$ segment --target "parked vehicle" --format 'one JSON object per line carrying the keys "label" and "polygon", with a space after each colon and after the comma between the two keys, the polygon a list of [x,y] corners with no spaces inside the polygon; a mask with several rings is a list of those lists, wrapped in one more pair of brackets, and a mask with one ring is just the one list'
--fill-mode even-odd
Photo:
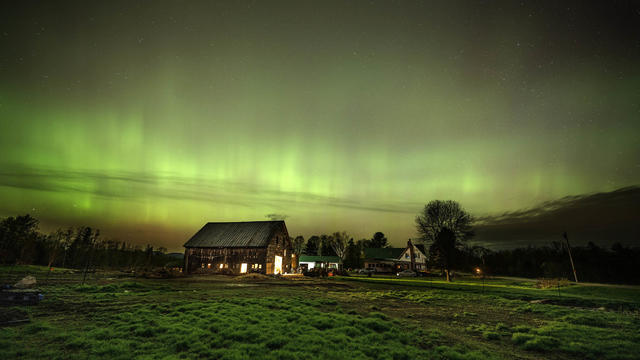
{"label": "parked vehicle", "polygon": [[397,277],[417,277],[416,272],[415,272],[411,270],[404,270],[402,271],[397,273]]}
{"label": "parked vehicle", "polygon": [[376,272],[372,269],[362,268],[364,269],[358,269],[356,272],[359,274],[368,274]]}

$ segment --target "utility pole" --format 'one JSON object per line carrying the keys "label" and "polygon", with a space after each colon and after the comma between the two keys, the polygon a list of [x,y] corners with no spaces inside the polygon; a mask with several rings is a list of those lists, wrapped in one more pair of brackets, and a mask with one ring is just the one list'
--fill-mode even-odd
{"label": "utility pole", "polygon": [[564,239],[566,240],[568,251],[569,257],[573,272],[574,276],[575,282],[578,283],[578,280],[574,264],[572,257],[571,250],[567,234],[565,231],[563,234]]}

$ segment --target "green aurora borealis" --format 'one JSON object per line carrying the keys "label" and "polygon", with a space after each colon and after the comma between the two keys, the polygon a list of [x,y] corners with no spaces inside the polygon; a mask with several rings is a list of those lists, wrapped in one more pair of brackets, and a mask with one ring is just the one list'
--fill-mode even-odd
{"label": "green aurora borealis", "polygon": [[176,250],[206,221],[265,220],[267,214],[285,214],[291,235],[347,231],[358,239],[382,230],[396,245],[415,235],[413,217],[431,199],[453,199],[478,216],[525,208],[563,196],[608,191],[640,183],[640,32],[636,26],[640,13],[619,3],[596,9],[583,2],[560,4],[542,2],[538,4],[461,2],[325,2],[307,2],[107,2],[96,4],[54,2],[17,4],[0,14],[0,216],[30,213],[41,220],[43,228],[84,224],[100,228],[103,234],[140,243],[149,242]]}

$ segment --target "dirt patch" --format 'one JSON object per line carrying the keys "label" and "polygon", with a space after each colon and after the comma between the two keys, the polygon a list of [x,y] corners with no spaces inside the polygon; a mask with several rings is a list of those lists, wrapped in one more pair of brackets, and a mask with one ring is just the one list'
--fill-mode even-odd
{"label": "dirt patch", "polygon": [[16,309],[0,309],[0,326],[7,326],[21,324],[25,323],[30,321],[27,313],[23,311]]}
{"label": "dirt patch", "polygon": [[263,274],[254,273],[250,273],[248,274],[241,275],[235,277],[234,280],[241,281],[263,281],[272,279],[270,277]]}

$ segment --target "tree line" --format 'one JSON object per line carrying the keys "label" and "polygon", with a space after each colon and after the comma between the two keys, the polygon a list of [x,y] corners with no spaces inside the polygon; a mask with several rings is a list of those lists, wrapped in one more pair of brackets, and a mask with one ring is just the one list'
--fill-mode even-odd
{"label": "tree line", "polygon": [[[552,242],[549,246],[529,247],[495,251],[479,246],[467,246],[474,233],[472,228],[473,218],[457,202],[435,200],[428,203],[415,219],[417,232],[427,251],[429,270],[439,270],[450,281],[452,269],[469,272],[480,269],[483,274],[539,278],[571,278],[571,269],[566,246],[560,242]],[[47,234],[40,232],[38,220],[29,215],[0,219],[0,264],[30,264],[74,268],[98,267],[103,268],[127,268],[132,269],[162,266],[182,266],[181,261],[168,256],[165,248],[148,245],[144,247],[101,237],[99,230],[84,226],[73,228],[59,229]],[[593,243],[571,248],[579,280],[589,282],[606,282],[640,284],[640,248],[616,244],[610,249],[602,248]],[[369,239],[355,240],[345,231],[330,234],[314,235],[305,240],[301,235],[291,239],[295,255],[339,256],[345,268],[355,269],[364,267],[364,249],[389,247],[388,238],[381,232],[377,232]]]}
{"label": "tree line", "polygon": [[[535,278],[554,278],[573,279],[568,246],[556,240],[547,246],[529,247],[492,251],[481,246],[467,246],[468,241],[475,235],[472,228],[473,217],[454,201],[435,200],[428,203],[415,220],[418,233],[425,244],[429,244],[428,265],[430,269],[441,269],[448,280],[450,280],[449,272],[453,269],[469,272],[479,271],[484,274]],[[578,280],[588,282],[603,282],[640,284],[640,247],[626,247],[618,243],[613,245],[611,249],[601,248],[591,242],[586,246],[570,247],[576,269]]]}
{"label": "tree line", "polygon": [[[475,259],[480,265],[484,259],[485,266],[490,274],[514,276],[532,278],[561,278],[574,280],[566,246],[560,242],[553,242],[546,246],[519,248],[486,253],[483,259]],[[590,241],[586,246],[572,246],[571,250],[579,281],[590,282],[640,284],[640,248],[626,246],[616,243],[609,249],[598,246]]]}
{"label": "tree line", "polygon": [[13,217],[8,217],[0,220],[0,264],[31,264],[52,267],[77,268],[107,268],[132,269],[149,268],[163,266],[181,266],[181,261],[166,255],[166,248],[161,247],[155,248],[149,244],[144,247],[117,240],[107,239],[100,236],[100,231],[87,226],[82,226],[75,228],[58,229],[47,234],[43,233],[39,230],[39,221],[30,214]]}
{"label": "tree line", "polygon": [[389,246],[387,237],[381,232],[377,232],[369,239],[361,239],[356,241],[345,231],[340,232],[335,232],[329,235],[325,234],[319,235],[312,235],[305,241],[304,237],[300,235],[292,239],[294,253],[298,256],[302,255],[315,256],[337,256],[342,260],[344,268],[349,268],[354,269],[363,267],[364,253],[364,248],[383,248]]}

